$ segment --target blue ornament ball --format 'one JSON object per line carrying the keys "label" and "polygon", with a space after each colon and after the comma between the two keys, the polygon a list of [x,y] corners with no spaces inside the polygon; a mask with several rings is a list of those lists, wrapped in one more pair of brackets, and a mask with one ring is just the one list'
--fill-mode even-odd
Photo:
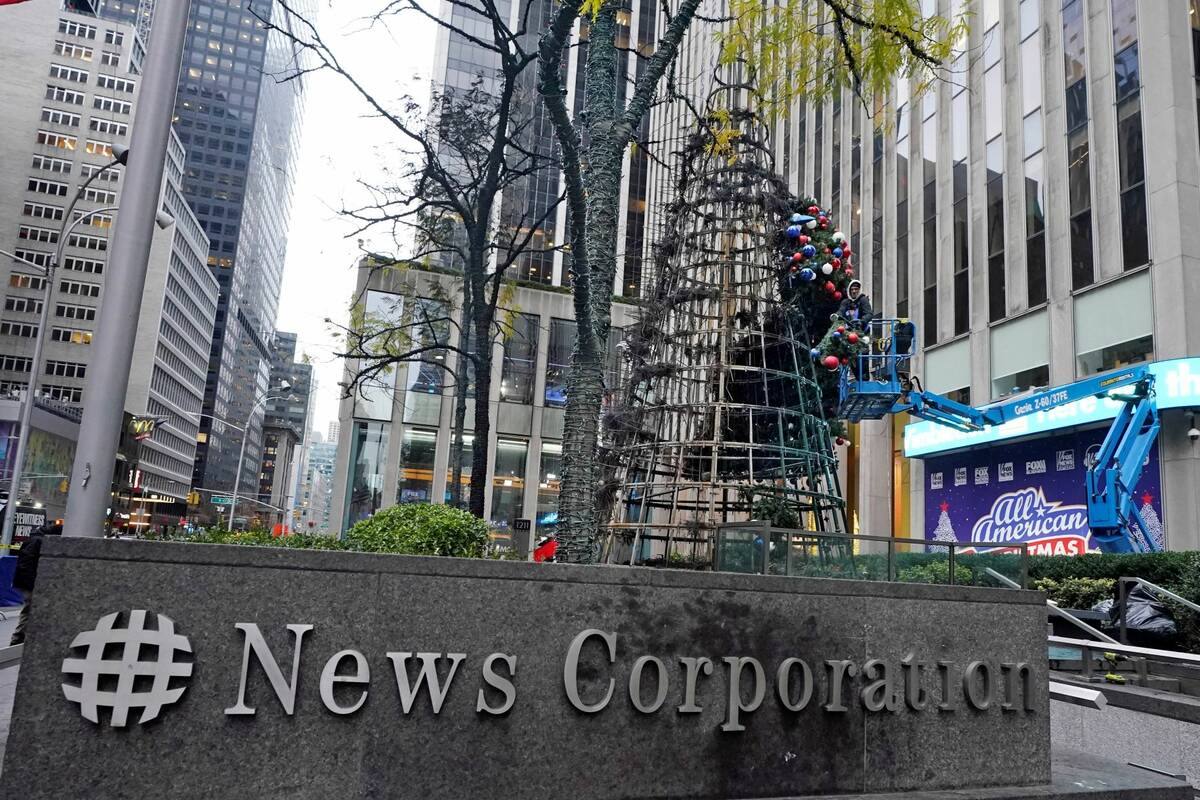
{"label": "blue ornament ball", "polygon": [[799,274],[802,280],[809,282],[815,279],[816,272],[810,268],[805,267],[801,270]]}
{"label": "blue ornament ball", "polygon": [[799,225],[792,225],[787,228],[786,234],[790,238],[798,238],[801,234],[801,229]]}
{"label": "blue ornament ball", "polygon": [[840,247],[833,249],[832,254],[834,257],[841,258],[843,255],[843,251]]}
{"label": "blue ornament ball", "polygon": [[838,331],[834,331],[833,333],[832,331],[831,338],[832,338],[836,340],[841,338],[842,334]]}
{"label": "blue ornament ball", "polygon": [[813,257],[816,253],[816,249],[814,245],[808,244],[803,247],[802,250],[803,255],[809,258]]}
{"label": "blue ornament ball", "polygon": [[819,359],[821,356],[821,351],[815,347],[810,350],[810,354],[813,359]]}

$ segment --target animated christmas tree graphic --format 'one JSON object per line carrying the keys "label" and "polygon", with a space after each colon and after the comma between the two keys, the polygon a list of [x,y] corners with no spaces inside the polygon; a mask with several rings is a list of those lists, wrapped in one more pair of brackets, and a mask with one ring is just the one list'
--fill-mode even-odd
{"label": "animated christmas tree graphic", "polygon": [[1141,497],[1143,504],[1139,511],[1141,517],[1151,538],[1155,549],[1160,551],[1165,549],[1165,531],[1160,518],[1152,503],[1154,497],[1147,491]]}
{"label": "animated christmas tree graphic", "polygon": [[934,540],[941,542],[957,542],[957,538],[948,514],[949,503],[944,501],[940,505],[941,512],[934,532]]}

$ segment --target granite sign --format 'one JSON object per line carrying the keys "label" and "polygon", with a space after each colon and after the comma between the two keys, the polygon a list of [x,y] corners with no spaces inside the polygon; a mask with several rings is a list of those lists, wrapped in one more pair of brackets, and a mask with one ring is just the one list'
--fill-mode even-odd
{"label": "granite sign", "polygon": [[139,542],[53,539],[45,542],[35,611],[20,672],[0,795],[29,798],[104,797],[490,798],[600,800],[619,798],[737,798],[1038,784],[1051,778],[1044,600],[1033,592],[700,573]]}

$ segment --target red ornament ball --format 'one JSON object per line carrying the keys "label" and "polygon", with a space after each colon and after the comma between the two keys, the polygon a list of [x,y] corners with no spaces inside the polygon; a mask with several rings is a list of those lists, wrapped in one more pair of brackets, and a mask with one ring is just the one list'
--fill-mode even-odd
{"label": "red ornament ball", "polygon": [[836,287],[832,282],[826,282],[825,287],[826,291],[831,292],[835,291]]}
{"label": "red ornament ball", "polygon": [[809,214],[817,214],[819,211],[819,206],[813,205],[807,208]]}
{"label": "red ornament ball", "polygon": [[826,247],[823,252],[827,255],[831,255],[832,251],[829,247]]}
{"label": "red ornament ball", "polygon": [[844,244],[842,248],[844,256],[849,256],[852,252],[851,248],[848,244]]}
{"label": "red ornament ball", "polygon": [[794,273],[798,272],[799,268],[798,266],[793,264],[790,269],[790,271]]}
{"label": "red ornament ball", "polygon": [[851,332],[847,337],[847,341],[851,344],[856,344],[859,340],[857,333]]}
{"label": "red ornament ball", "polygon": [[836,330],[837,330],[838,333],[845,333],[845,326],[838,326]]}
{"label": "red ornament ball", "polygon": [[834,299],[837,300],[841,300],[843,295],[841,291],[835,291],[834,294]]}
{"label": "red ornament ball", "polygon": [[823,363],[825,367],[831,370],[836,369],[839,365],[839,360],[836,356],[830,355],[823,358]]}
{"label": "red ornament ball", "polygon": [[824,229],[828,227],[828,223],[824,221],[823,221],[819,223],[819,228]]}
{"label": "red ornament ball", "polygon": [[841,358],[841,364],[846,365],[849,363],[849,357],[845,356],[844,356],[842,357]]}
{"label": "red ornament ball", "polygon": [[830,262],[832,266],[836,269],[840,267],[842,263],[840,258],[833,257]]}
{"label": "red ornament ball", "polygon": [[810,237],[806,235],[801,235],[798,240],[801,245],[805,245],[809,243]]}
{"label": "red ornament ball", "polygon": [[803,258],[803,253],[797,252],[792,255],[792,262],[800,262]]}
{"label": "red ornament ball", "polygon": [[845,444],[845,440],[841,437],[840,436],[835,439],[835,441],[836,445],[841,446]]}
{"label": "red ornament ball", "polygon": [[844,274],[848,277],[853,276],[854,270],[848,265],[844,270]]}

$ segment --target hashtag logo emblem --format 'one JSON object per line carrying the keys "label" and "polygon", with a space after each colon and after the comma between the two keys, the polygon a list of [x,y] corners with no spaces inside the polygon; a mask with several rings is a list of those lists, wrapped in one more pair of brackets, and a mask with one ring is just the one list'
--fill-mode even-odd
{"label": "hashtag logo emblem", "polygon": [[80,633],[71,644],[71,648],[83,650],[82,656],[63,659],[62,674],[78,682],[63,682],[62,687],[66,699],[79,705],[82,717],[100,725],[99,709],[111,709],[110,727],[125,727],[130,711],[142,710],[137,724],[143,724],[155,719],[164,707],[180,700],[187,686],[178,684],[192,674],[191,647],[187,638],[175,632],[174,622],[164,615],[158,614],[156,629],[146,628],[147,611],[135,609],[129,613],[128,626],[119,627],[121,613],[110,614],[100,619],[94,629]]}

